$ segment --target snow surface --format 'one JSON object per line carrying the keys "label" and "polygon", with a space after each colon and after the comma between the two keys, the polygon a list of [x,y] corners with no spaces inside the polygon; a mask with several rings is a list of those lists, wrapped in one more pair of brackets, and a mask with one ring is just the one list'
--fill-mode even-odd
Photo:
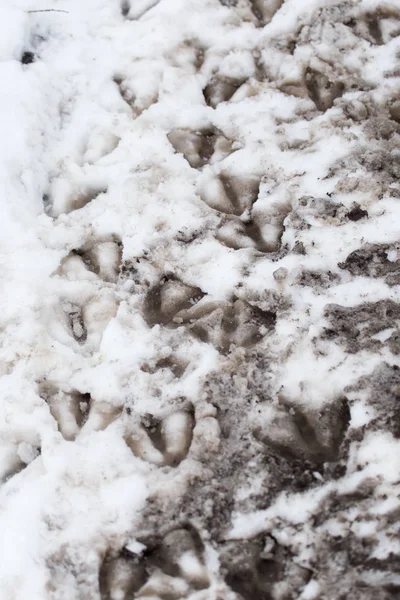
{"label": "snow surface", "polygon": [[400,381],[399,235],[400,163],[400,8],[396,0],[61,0],[2,0],[0,7],[0,277],[0,600],[110,600],[190,598],[194,600],[387,599],[400,595],[399,563]]}

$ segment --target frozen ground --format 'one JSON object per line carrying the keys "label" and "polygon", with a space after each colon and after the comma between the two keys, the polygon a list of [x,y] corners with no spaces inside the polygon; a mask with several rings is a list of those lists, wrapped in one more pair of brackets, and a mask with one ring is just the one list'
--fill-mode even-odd
{"label": "frozen ground", "polygon": [[1,195],[0,426],[0,600],[387,600],[400,597],[400,307],[399,302],[400,100],[400,4],[395,0],[0,0],[0,191]]}

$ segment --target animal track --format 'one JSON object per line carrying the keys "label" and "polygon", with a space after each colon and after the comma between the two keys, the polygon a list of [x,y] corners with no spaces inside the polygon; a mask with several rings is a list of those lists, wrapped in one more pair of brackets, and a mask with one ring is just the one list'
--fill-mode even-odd
{"label": "animal track", "polygon": [[247,81],[247,78],[236,79],[220,76],[222,75],[214,75],[205,88],[203,92],[205,100],[208,106],[215,108],[221,103],[230,100],[238,89]]}
{"label": "animal track", "polygon": [[122,412],[122,406],[116,406],[110,403],[103,401],[92,400],[87,418],[82,428],[82,433],[87,433],[95,431],[100,431],[105,429],[112,423],[119,418]]}
{"label": "animal track", "polygon": [[333,82],[329,80],[327,76],[322,73],[308,69],[306,70],[305,77],[305,82],[310,98],[314,103],[318,110],[324,112],[333,106],[334,100],[344,94],[344,85],[342,82],[338,81]]}
{"label": "animal track", "polygon": [[144,584],[148,577],[143,563],[139,563],[138,557],[123,550],[118,557],[107,557],[102,564],[99,577],[99,584],[101,600],[130,600],[134,598],[136,593]]}
{"label": "animal track", "polygon": [[176,467],[187,455],[192,440],[194,421],[191,412],[181,410],[171,414],[163,419],[158,419],[150,415],[142,417],[139,423],[137,416],[132,416],[127,425],[127,432],[125,438],[127,443],[135,455],[150,463],[160,466],[171,466]]}
{"label": "animal track", "polygon": [[52,192],[48,197],[47,203],[52,206],[50,211],[53,217],[57,217],[62,214],[67,214],[83,208],[102,194],[107,193],[107,187],[100,185],[92,185],[63,180],[59,180],[52,185]]}
{"label": "animal track", "polygon": [[176,129],[167,134],[168,139],[177,152],[182,154],[193,168],[200,168],[207,164],[221,161],[233,151],[231,143],[223,134],[214,128],[211,128],[200,131],[191,131],[187,129]]}
{"label": "animal track", "polygon": [[100,592],[102,600],[124,600],[152,598],[157,598],[161,600],[178,600],[186,597],[192,592],[209,587],[209,581],[203,558],[204,548],[200,537],[194,527],[188,526],[174,529],[161,536],[157,533],[155,537],[144,537],[141,541],[145,548],[141,556],[132,554],[126,547],[115,557],[108,557],[104,560],[100,572]]}
{"label": "animal track", "polygon": [[319,412],[309,411],[308,413],[299,406],[280,398],[280,408],[270,424],[257,426],[254,430],[254,436],[268,446],[271,450],[288,459],[300,459],[314,463],[332,462],[338,459],[340,447],[342,443],[350,421],[350,413],[348,403],[345,398],[328,407],[324,407]]}
{"label": "animal track", "polygon": [[74,280],[87,277],[88,273],[93,273],[105,282],[116,283],[119,275],[121,262],[122,252],[121,246],[116,242],[97,242],[72,251],[62,262],[57,272],[58,275],[67,279]]}
{"label": "animal track", "polygon": [[134,89],[133,89],[129,79],[125,79],[121,76],[114,77],[114,82],[117,86],[120,94],[125,103],[130,107],[133,117],[136,118],[158,101],[158,91],[155,91],[142,97],[141,98],[140,93],[135,93]]}
{"label": "animal track", "polygon": [[144,315],[147,323],[151,326],[157,323],[166,325],[170,323],[173,319],[181,310],[189,308],[192,304],[199,301],[205,294],[198,288],[187,285],[175,277],[169,277],[164,279],[158,284],[151,288],[146,297],[144,305]]}
{"label": "animal track", "polygon": [[251,9],[254,15],[262,25],[266,25],[271,21],[275,14],[280,8],[284,2],[284,0],[249,0]]}
{"label": "animal track", "polygon": [[[104,288],[98,293],[86,299],[82,306],[75,304],[66,300],[62,300],[59,305],[55,307],[53,317],[49,322],[49,328],[51,335],[61,343],[71,345],[71,338],[87,351],[95,351],[99,349],[105,329],[116,314],[118,309],[118,300],[113,291],[108,288]],[[77,274],[77,268],[73,271]]]}
{"label": "animal track", "polygon": [[377,11],[366,12],[362,17],[356,19],[352,18],[344,23],[350,27],[355,35],[369,42],[374,45],[383,45],[387,43],[392,39],[400,34],[400,14],[397,8],[381,6]]}
{"label": "animal track", "polygon": [[277,317],[274,313],[260,310],[244,301],[236,299],[232,303],[224,302],[207,302],[201,301],[205,294],[197,288],[188,286],[174,278],[162,281],[151,289],[148,293],[144,303],[144,313],[146,321],[150,326],[159,323],[173,328],[184,324],[191,333],[204,342],[211,343],[222,353],[228,353],[231,344],[246,347],[254,345],[273,329]]}
{"label": "animal track", "polygon": [[103,430],[117,418],[121,414],[122,408],[114,406],[106,402],[93,400],[89,393],[81,393],[75,390],[70,392],[65,392],[58,390],[50,384],[44,382],[40,384],[39,388],[41,397],[45,400],[49,407],[51,414],[58,425],[58,429],[66,440],[74,440],[78,436],[80,432],[87,432]]}
{"label": "animal track", "polygon": [[200,181],[200,196],[207,205],[223,213],[239,216],[245,211],[250,209],[256,201],[258,196],[260,183],[259,178],[250,176],[246,177],[233,176],[223,171],[218,177],[211,173],[204,174]]}
{"label": "animal track", "polygon": [[[311,577],[311,571],[295,564],[287,548],[281,545],[271,536],[267,535],[248,540],[232,541],[224,543],[221,547],[221,568],[225,574],[225,579],[230,588],[245,600],[269,600],[273,598],[298,598],[301,591]],[[274,586],[283,588],[287,594],[273,594]]]}
{"label": "animal track", "polygon": [[[252,216],[248,219],[242,219],[228,215],[222,222],[216,233],[216,238],[226,246],[237,250],[248,247],[264,253],[273,252],[277,250],[279,246],[275,241],[266,241],[262,233],[261,226],[257,223],[258,219]],[[283,230],[283,226],[279,233],[279,238],[281,237]]]}
{"label": "animal track", "polygon": [[39,387],[41,397],[47,402],[51,414],[57,423],[59,430],[66,440],[74,440],[77,436],[83,425],[87,419],[91,403],[91,399],[90,394],[85,394],[75,391],[68,393],[56,389],[52,386],[43,382]]}
{"label": "animal track", "polygon": [[189,309],[185,315],[180,314],[183,321],[188,323],[188,329],[203,342],[212,343],[221,353],[225,354],[229,352],[231,345],[242,347],[250,347],[258,343],[265,335],[273,330],[277,316],[273,312],[263,311],[241,300],[236,300],[232,303],[210,303]]}

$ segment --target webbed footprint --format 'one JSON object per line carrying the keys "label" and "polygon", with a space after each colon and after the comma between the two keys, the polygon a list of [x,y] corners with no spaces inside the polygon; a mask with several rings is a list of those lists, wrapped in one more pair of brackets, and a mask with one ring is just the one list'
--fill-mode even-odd
{"label": "webbed footprint", "polygon": [[335,99],[343,95],[344,91],[344,84],[339,81],[332,81],[324,74],[307,68],[305,75],[305,82],[310,98],[314,103],[319,111],[325,112],[327,110],[332,107]]}
{"label": "webbed footprint", "polygon": [[220,161],[227,156],[233,151],[231,143],[223,134],[214,128],[197,131],[192,131],[188,129],[176,129],[171,131],[167,136],[169,141],[177,152],[183,154],[184,158],[188,161],[191,167],[196,168],[201,168],[206,164]]}
{"label": "webbed footprint", "polygon": [[249,347],[259,342],[265,335],[273,330],[275,324],[276,316],[273,312],[263,311],[242,300],[236,300],[232,303],[204,303],[179,314],[184,322],[188,323],[188,329],[202,341],[212,343],[221,353],[228,353],[232,344],[241,347]]}
{"label": "webbed footprint", "polygon": [[119,416],[122,409],[106,402],[93,400],[89,393],[82,393],[76,390],[65,392],[52,385],[44,382],[39,385],[39,392],[42,398],[47,402],[51,414],[57,423],[59,430],[65,439],[69,441],[74,440],[82,431],[87,433],[93,431],[103,430]]}
{"label": "webbed footprint", "polygon": [[151,288],[146,297],[144,305],[144,314],[146,322],[151,326],[157,323],[166,325],[172,321],[175,316],[179,311],[189,307],[202,298],[204,294],[199,288],[186,285],[181,281],[174,277],[170,277],[163,280],[158,284]]}
{"label": "webbed footprint", "polygon": [[162,419],[158,419],[150,415],[144,416],[140,420],[134,415],[127,424],[125,438],[126,442],[134,454],[146,461],[159,466],[178,466],[183,459],[187,456],[191,443],[193,434],[194,420],[193,415],[188,411],[181,410],[173,413]]}
{"label": "webbed footprint", "polygon": [[74,440],[79,433],[82,426],[87,418],[91,402],[90,394],[83,394],[77,391],[65,392],[43,382],[39,387],[41,397],[47,402],[51,414],[57,423],[59,430],[66,440]]}
{"label": "webbed footprint", "polygon": [[199,183],[199,190],[201,198],[208,206],[226,214],[240,216],[245,211],[250,209],[256,201],[258,196],[260,181],[258,177],[252,176],[238,176],[223,172],[218,176],[208,171],[201,179]]}
{"label": "webbed footprint", "polygon": [[107,557],[103,562],[100,570],[99,579],[99,584],[101,600],[131,600],[138,591],[145,583],[148,577],[143,563],[140,563],[138,558],[123,550],[117,557]]}
{"label": "webbed footprint", "polygon": [[350,413],[347,400],[343,397],[335,403],[318,411],[312,410],[307,411],[302,407],[289,402],[285,399],[281,399],[279,408],[272,421],[264,426],[258,424],[253,431],[256,438],[263,442],[273,452],[289,460],[300,459],[317,464],[338,460],[340,448],[349,425]]}

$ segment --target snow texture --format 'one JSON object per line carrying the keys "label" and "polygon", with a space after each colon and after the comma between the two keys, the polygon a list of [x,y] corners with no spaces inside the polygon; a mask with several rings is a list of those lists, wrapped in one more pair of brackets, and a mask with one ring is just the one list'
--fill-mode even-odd
{"label": "snow texture", "polygon": [[0,600],[388,600],[400,597],[400,303],[400,4],[395,0],[2,0],[0,7],[0,278]]}

